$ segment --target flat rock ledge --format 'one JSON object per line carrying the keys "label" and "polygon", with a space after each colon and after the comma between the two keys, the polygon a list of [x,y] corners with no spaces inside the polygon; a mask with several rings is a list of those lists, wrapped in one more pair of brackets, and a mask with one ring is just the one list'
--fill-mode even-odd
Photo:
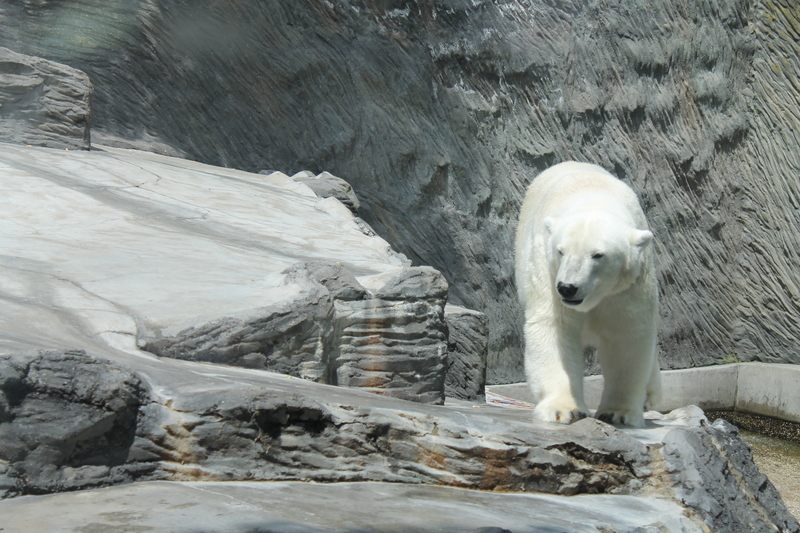
{"label": "flat rock ledge", "polygon": [[[81,352],[45,352],[34,356],[5,356],[0,360],[0,527],[10,528],[24,521],[31,499],[11,497],[88,489],[134,482],[171,481],[164,494],[174,494],[178,500],[203,492],[216,502],[208,507],[232,507],[238,502],[297,498],[296,505],[320,509],[320,518],[307,518],[299,510],[291,521],[298,528],[279,531],[316,531],[329,512],[331,524],[342,511],[324,508],[362,499],[338,500],[338,496],[372,492],[375,505],[392,494],[412,496],[396,510],[418,498],[428,502],[427,513],[455,497],[453,510],[481,501],[530,502],[505,520],[490,510],[486,525],[508,531],[537,531],[534,527],[512,526],[526,509],[539,525],[553,523],[556,505],[577,525],[590,510],[604,526],[616,531],[800,531],[772,484],[755,468],[747,446],[738,437],[736,428],[722,421],[709,425],[701,410],[689,406],[666,415],[650,414],[645,430],[619,429],[591,418],[566,427],[534,422],[528,411],[453,401],[451,406],[426,405],[256,370],[132,356],[125,364],[106,362]],[[286,523],[289,504],[250,506],[254,525]],[[115,504],[160,490],[152,485],[133,485],[99,493]],[[41,499],[47,505],[69,505],[95,497],[76,494]],[[312,483],[220,485],[221,481],[297,481],[335,484],[328,490]],[[493,491],[492,494],[455,492],[444,487]],[[400,523],[415,528],[419,517],[411,513]],[[150,511],[141,511],[143,520],[156,520]],[[569,511],[586,503],[583,514]],[[360,483],[381,482],[379,489]],[[141,509],[151,509],[144,496]]]}
{"label": "flat rock ledge", "polygon": [[698,531],[696,523],[683,516],[678,504],[650,497],[587,495],[568,498],[541,494],[501,493],[466,490],[447,487],[376,483],[349,483],[323,484],[292,482],[146,482],[100,490],[36,497],[23,497],[13,501],[0,502],[1,522],[11,531],[45,531],[54,533],[80,531],[261,532],[321,533],[326,532],[390,532],[405,531],[443,533],[573,532],[577,533],[662,531],[677,532]]}

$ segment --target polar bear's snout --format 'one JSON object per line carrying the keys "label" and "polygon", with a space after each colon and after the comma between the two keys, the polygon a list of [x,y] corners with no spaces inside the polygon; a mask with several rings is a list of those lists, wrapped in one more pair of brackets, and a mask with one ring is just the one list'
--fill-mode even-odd
{"label": "polar bear's snout", "polygon": [[563,298],[568,299],[574,297],[578,290],[578,288],[575,284],[559,282],[557,284],[557,291]]}
{"label": "polar bear's snout", "polygon": [[562,298],[562,303],[569,307],[573,307],[581,305],[584,301],[584,297],[576,297],[580,288],[576,285],[571,283],[566,283],[559,281],[556,285],[556,290]]}

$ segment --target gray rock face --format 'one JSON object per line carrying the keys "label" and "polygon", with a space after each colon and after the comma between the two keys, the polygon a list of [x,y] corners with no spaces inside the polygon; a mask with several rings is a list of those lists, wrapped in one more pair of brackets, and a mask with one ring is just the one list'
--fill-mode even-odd
{"label": "gray rock face", "polygon": [[65,65],[39,58],[16,53],[6,48],[0,48],[0,142],[11,142],[56,148],[90,149],[90,131],[92,86],[88,77],[85,73]]}
{"label": "gray rock face", "polygon": [[144,331],[139,342],[143,349],[160,356],[269,370],[311,380],[325,382],[327,378],[328,358],[333,349],[332,329],[334,321],[333,301],[327,292],[316,289],[295,300],[279,304],[260,313],[249,313],[243,317],[227,317],[181,331],[174,337],[153,336]]}
{"label": "gray rock face", "polygon": [[132,477],[129,466],[125,464],[136,433],[140,407],[146,395],[139,378],[124,368],[87,356],[85,352],[45,352],[36,356],[24,357],[0,356],[0,465],[6,464],[5,472],[0,471],[0,493],[40,493],[70,490],[130,481]]}
{"label": "gray rock face", "polygon": [[488,323],[487,318],[484,314],[452,305],[446,305],[445,310],[445,317],[448,328],[448,367],[445,382],[445,393],[447,397],[469,400],[481,400],[485,395],[485,388],[488,330]]}
{"label": "gray rock face", "polygon": [[[723,420],[717,420],[707,432],[698,427],[679,430],[665,438],[663,453],[667,463],[667,470],[678,483],[675,492],[676,496],[696,510],[708,526],[720,531],[755,531],[765,528],[765,519],[774,523],[778,531],[789,531],[797,527],[795,519],[776,501],[777,492],[769,489],[769,481],[754,465],[749,447],[739,439],[737,428]],[[728,476],[729,471],[739,480],[734,488],[728,482],[718,483]],[[697,478],[708,480],[700,485],[696,483]],[[713,450],[721,450],[720,456]]]}
{"label": "gray rock face", "polygon": [[[707,424],[700,410],[684,410],[650,419],[646,430],[620,430],[591,418],[566,427],[533,422],[528,411],[477,405],[430,406],[263,372],[111,353],[139,376],[139,380],[117,363],[107,364],[82,353],[46,353],[36,357],[4,356],[2,389],[10,412],[0,424],[3,452],[0,476],[3,497],[70,490],[135,481],[162,480],[186,481],[289,480],[327,482],[377,481],[563,495],[606,495],[585,502],[600,525],[626,524],[631,509],[662,510],[648,524],[679,523],[684,531],[700,531],[702,523],[712,531],[800,531],[770,483],[754,469],[748,450],[727,426]],[[551,506],[543,521],[552,520],[555,506],[568,511],[569,501],[539,496],[531,504]],[[4,504],[0,526],[27,506],[22,500],[19,507]],[[448,491],[420,489],[432,497],[454,504]],[[514,509],[521,495],[495,496]],[[484,498],[476,494],[456,506]],[[668,500],[661,503],[652,499],[653,492]]]}
{"label": "gray rock face", "polygon": [[[796,24],[786,2],[729,0],[608,2],[480,1],[417,2],[396,8],[354,0],[332,0],[321,7],[313,2],[235,3],[221,13],[209,3],[152,1],[98,6],[87,0],[8,4],[0,7],[1,44],[64,62],[89,72],[96,86],[96,125],[102,133],[150,143],[154,135],[194,159],[248,169],[327,170],[350,181],[361,196],[361,216],[416,263],[436,266],[451,283],[451,302],[485,312],[490,322],[489,377],[494,382],[520,381],[522,375],[520,313],[512,280],[512,234],[526,184],[545,167],[569,158],[601,164],[638,191],[657,238],[662,309],[661,357],[664,368],[704,365],[733,354],[741,360],[799,362],[795,271],[798,228],[795,175],[800,162],[794,131],[800,129]],[[91,24],[77,29],[65,22],[87,9],[92,13]],[[85,37],[78,46],[71,31]]]}
{"label": "gray rock face", "polygon": [[372,280],[376,290],[368,292],[352,274],[339,263],[305,262],[294,266],[286,271],[288,281],[302,285],[301,295],[294,300],[238,317],[228,317],[181,331],[171,338],[154,331],[141,333],[140,342],[143,349],[161,356],[263,369],[334,385],[365,388],[376,393],[426,403],[443,403],[447,350],[447,327],[443,316],[448,284],[439,272],[429,267],[412,267]]}

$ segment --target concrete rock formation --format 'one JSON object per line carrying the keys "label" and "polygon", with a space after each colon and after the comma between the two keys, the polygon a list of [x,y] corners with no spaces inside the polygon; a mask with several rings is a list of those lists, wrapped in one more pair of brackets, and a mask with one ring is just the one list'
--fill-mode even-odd
{"label": "concrete rock formation", "polygon": [[516,382],[522,375],[518,308],[511,273],[511,236],[525,185],[544,167],[571,158],[600,164],[632,185],[641,197],[658,240],[662,311],[661,356],[665,369],[705,365],[733,356],[742,361],[798,362],[797,258],[797,171],[800,159],[794,132],[800,129],[796,18],[790,1],[755,0],[556,2],[512,0],[385,3],[354,1],[235,3],[220,11],[213,2],[156,0],[100,6],[92,0],[65,0],[6,4],[0,7],[1,43],[88,71],[96,87],[96,123],[99,134],[151,147],[154,138],[196,160],[246,169],[279,168],[290,174],[303,168],[347,177],[359,193],[362,217],[413,261],[438,268],[450,283],[451,302],[486,313],[490,324],[489,375],[493,382]]}
{"label": "concrete rock formation", "polygon": [[[627,532],[650,528],[683,531],[800,531],[772,485],[754,469],[748,450],[723,421],[711,426],[697,408],[679,409],[668,415],[651,414],[645,430],[622,430],[591,418],[563,428],[533,421],[529,412],[455,400],[443,406],[402,400],[408,398],[441,401],[447,352],[447,314],[456,330],[454,351],[471,352],[482,325],[470,325],[461,309],[444,310],[448,283],[431,267],[411,267],[380,238],[363,232],[350,211],[334,198],[323,199],[284,174],[257,175],[139,152],[121,150],[63,151],[0,144],[0,231],[4,236],[0,317],[0,499],[0,529],[76,531],[108,522],[110,511],[80,506],[98,493],[74,494],[77,500],[44,494],[137,482],[113,494],[131,495],[131,515],[114,515],[123,521],[152,522],[152,503],[138,496],[160,486],[173,504],[164,516],[165,524],[183,519],[178,532],[222,522],[232,528],[246,518],[252,530],[278,524],[282,530],[316,531],[320,520],[337,521],[355,494],[372,493],[358,502],[382,502],[380,494],[396,494],[412,502],[430,498],[425,514],[446,506],[463,522],[480,503],[496,502],[500,509],[482,514],[488,526],[523,532],[535,526],[585,530],[587,523]],[[286,518],[287,505],[263,506],[273,498],[263,480],[319,510],[321,519]],[[42,513],[31,517],[29,504],[51,505],[66,505],[65,522],[51,527]],[[187,490],[207,491],[203,507],[216,514],[178,512]],[[400,511],[397,524],[412,530],[424,514]],[[264,370],[268,360],[290,372],[307,372],[303,379]],[[143,347],[169,355],[196,354],[203,362],[154,355]],[[220,481],[233,482],[234,497],[219,496]],[[76,524],[72,510],[81,508],[92,521]],[[326,492],[300,481],[333,483]],[[315,382],[335,374],[338,386]],[[418,493],[401,484],[423,486]]]}
{"label": "concrete rock formation", "polygon": [[486,369],[488,334],[488,323],[487,318],[484,314],[453,305],[446,305],[445,310],[445,318],[448,329],[448,367],[445,380],[445,393],[447,397],[474,401],[483,399],[485,395]]}
{"label": "concrete rock formation", "polygon": [[[526,512],[544,510],[536,525],[544,526],[554,520],[562,527],[579,530],[585,513],[590,512],[599,525],[626,531],[634,525],[689,531],[800,531],[769,481],[754,468],[748,449],[737,438],[735,428],[721,421],[709,426],[700,410],[685,409],[653,417],[644,430],[621,430],[590,418],[564,428],[533,422],[528,411],[478,405],[428,406],[269,373],[112,353],[117,363],[107,363],[83,353],[49,353],[28,359],[13,355],[0,360],[2,398],[9,404],[0,427],[0,497],[76,490],[122,483],[161,480],[189,482],[249,481],[236,490],[264,490],[252,481],[382,482],[446,486],[493,491],[538,492],[538,496],[511,494],[497,502],[512,509],[527,500]],[[452,489],[420,488],[432,500],[423,509],[435,509],[440,500],[466,510],[488,495],[460,496],[454,504]],[[0,503],[0,528],[20,523],[28,506],[26,501]],[[571,510],[576,496],[583,497],[584,510],[567,517],[554,509]],[[231,499],[215,497],[212,483],[209,503],[215,508]],[[149,504],[132,500],[138,517]],[[179,484],[162,493],[180,499]],[[280,513],[267,511],[259,520],[280,519]],[[483,520],[499,520],[489,509]],[[405,517],[399,524],[414,524],[414,518]],[[513,531],[528,531],[515,523]]]}
{"label": "concrete rock formation", "polygon": [[[364,281],[377,287],[375,291],[367,291],[341,263],[308,262],[295,265],[285,272],[291,282],[302,286],[299,298],[259,311],[250,311],[240,317],[227,317],[181,331],[171,337],[145,332],[139,337],[143,349],[160,356],[262,369],[334,385],[365,388],[376,393],[426,403],[444,403],[447,350],[447,333],[444,316],[447,285],[440,273],[429,267],[410,267],[388,276]],[[467,350],[463,350],[465,359],[473,355]]]}
{"label": "concrete rock formation", "polygon": [[6,48],[0,48],[0,142],[13,142],[55,148],[90,149],[90,131],[92,86],[88,76],[83,72],[65,65],[39,58],[16,53]]}
{"label": "concrete rock formation", "polygon": [[[0,265],[0,500],[0,529],[53,532],[126,527],[171,527],[180,532],[212,527],[317,532],[346,521],[347,528],[443,530],[482,532],[542,529],[640,531],[800,531],[769,481],[757,471],[735,428],[721,421],[711,425],[696,407],[649,415],[646,429],[621,430],[590,418],[564,428],[533,422],[528,412],[453,400],[446,406],[404,401],[400,397],[440,404],[444,384],[459,397],[481,397],[486,348],[484,315],[445,305],[449,284],[433,267],[412,267],[335,197],[313,192],[309,186],[278,172],[259,175],[122,150],[75,153],[0,144],[0,227],[4,247]],[[43,496],[36,495],[128,483],[112,491]],[[113,32],[93,36],[101,41],[131,30],[122,16]],[[379,506],[392,525],[375,524],[374,506]],[[51,6],[60,16],[74,4]],[[170,505],[153,507],[154,493]],[[33,12],[49,3],[25,4]],[[269,372],[269,367],[309,379]],[[0,20],[15,8],[2,6]]]}

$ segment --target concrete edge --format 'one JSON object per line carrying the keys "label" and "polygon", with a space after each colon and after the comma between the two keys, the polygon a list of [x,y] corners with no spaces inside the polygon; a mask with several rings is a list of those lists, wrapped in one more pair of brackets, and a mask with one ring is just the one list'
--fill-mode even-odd
{"label": "concrete edge", "polygon": [[786,364],[754,363],[740,363],[738,371],[738,388],[735,410],[776,418],[793,422],[800,422],[800,365]]}
{"label": "concrete edge", "polygon": [[[747,412],[793,422],[800,422],[800,365],[761,363],[736,363],[724,365],[662,371],[662,399],[656,409],[665,412],[688,405],[696,405],[705,410],[730,410]],[[534,403],[534,397],[525,382],[512,384],[486,386],[487,391],[518,400]],[[600,402],[603,384],[603,376],[589,376],[584,379],[584,397],[589,409],[596,409]]]}

